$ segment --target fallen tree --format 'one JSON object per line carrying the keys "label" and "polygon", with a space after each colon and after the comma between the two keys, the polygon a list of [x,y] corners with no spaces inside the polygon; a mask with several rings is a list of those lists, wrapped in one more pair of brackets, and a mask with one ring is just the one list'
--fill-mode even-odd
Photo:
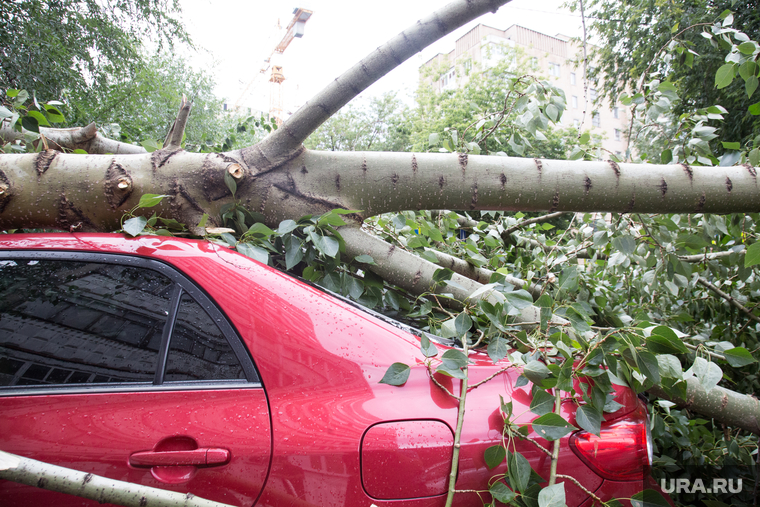
{"label": "fallen tree", "polygon": [[[181,148],[181,138],[191,109],[184,104],[162,150],[139,154],[71,154],[49,149],[39,153],[0,156],[0,228],[52,228],[73,231],[108,231],[120,229],[125,211],[148,216],[155,211],[181,222],[199,236],[227,225],[223,216],[230,206],[240,206],[258,214],[264,224],[273,229],[286,220],[350,209],[338,231],[346,259],[368,256],[373,260],[365,266],[387,282],[415,295],[446,293],[452,305],[475,304],[478,299],[489,300],[488,284],[497,270],[469,269],[461,259],[431,247],[434,260],[369,232],[366,225],[382,213],[429,210],[616,213],[628,217],[641,213],[731,214],[760,212],[760,194],[756,168],[749,165],[710,167],[685,164],[638,164],[609,161],[546,160],[451,153],[318,152],[305,149],[302,143],[319,125],[383,75],[433,41],[486,12],[496,10],[506,0],[472,0],[455,2],[416,24],[370,54],[306,104],[273,133],[254,146],[224,153],[188,153]],[[680,390],[654,389],[659,396],[688,403],[688,409],[727,424],[750,421],[741,428],[759,434],[760,406],[752,396],[721,390],[722,399],[692,394],[704,388],[690,380],[681,382]],[[545,269],[544,285],[526,281],[525,287],[536,302],[554,282],[552,268],[559,273],[562,262],[584,258],[596,263],[606,255],[595,242],[583,240],[575,251],[539,242],[537,249],[566,256]],[[63,148],[75,149],[96,138],[91,127],[61,135],[51,130],[42,134]],[[638,236],[615,247],[630,261],[636,254],[636,241],[659,245],[656,235],[648,232],[646,220],[630,228]],[[635,356],[628,362],[640,377],[630,377],[640,390],[650,389],[661,376],[647,373]],[[167,196],[156,209],[139,209],[140,198],[147,193]],[[539,307],[524,307],[522,320],[539,325],[543,317]],[[131,147],[104,143],[87,145],[92,152],[120,152]],[[731,253],[703,253],[688,262],[718,262]],[[466,219],[460,225],[482,234],[479,220]],[[441,265],[455,271],[442,284]],[[499,231],[507,236],[532,222]],[[506,283],[521,287],[522,279],[504,277]],[[729,304],[733,295],[715,293]],[[724,400],[737,410],[722,411]],[[559,290],[568,290],[560,275]]]}

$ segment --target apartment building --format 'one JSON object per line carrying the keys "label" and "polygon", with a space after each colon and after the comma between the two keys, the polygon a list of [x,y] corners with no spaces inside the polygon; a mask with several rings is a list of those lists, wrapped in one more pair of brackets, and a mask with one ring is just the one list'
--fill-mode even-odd
{"label": "apartment building", "polygon": [[[583,69],[574,63],[582,53],[582,48],[563,35],[550,36],[515,24],[505,30],[479,24],[456,41],[454,49],[447,54],[438,54],[420,67],[421,79],[432,85],[437,92],[462,86],[469,77],[467,71],[474,68],[485,70],[494,66],[508,53],[516,54],[519,47],[519,54],[526,58],[531,72],[551,80],[566,93],[567,107],[561,121],[562,126],[578,128],[582,123],[582,128],[603,137],[602,145],[608,152],[620,155],[625,153],[627,146],[626,136],[630,117],[629,109],[619,104],[613,106],[606,99],[596,104],[597,92],[591,84],[584,90]],[[608,154],[603,154],[602,158],[608,158]],[[434,83],[432,76],[438,77]]]}

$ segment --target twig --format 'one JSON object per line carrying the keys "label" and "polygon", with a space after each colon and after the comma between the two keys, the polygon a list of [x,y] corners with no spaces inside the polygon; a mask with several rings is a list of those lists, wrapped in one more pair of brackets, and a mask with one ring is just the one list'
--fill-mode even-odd
{"label": "twig", "polygon": [[748,309],[731,296],[719,289],[719,288],[702,277],[697,278],[697,282],[712,291],[716,294],[723,298],[735,307],[746,314],[751,319],[760,325],[760,317],[753,314],[751,310]]}
{"label": "twig", "polygon": [[489,381],[494,378],[500,374],[505,372],[509,370],[513,366],[510,366],[499,370],[488,377],[474,384],[470,387],[470,391]]}
{"label": "twig", "polygon": [[516,432],[519,437],[533,444],[542,452],[549,456],[552,456],[552,452],[547,449],[533,438],[523,435],[518,432]]}
{"label": "twig", "polygon": [[427,363],[427,368],[429,376],[434,383],[451,397],[456,400],[460,402],[460,397],[455,395],[449,391],[446,387],[439,383],[435,377],[431,367],[430,363]]}
{"label": "twig", "polygon": [[[459,400],[459,404],[456,430],[454,436],[454,446],[452,458],[451,472],[449,476],[448,491],[445,507],[451,507],[453,503],[459,461],[460,447],[460,442],[465,412],[465,405],[468,386],[468,365],[466,364],[462,369],[464,376],[461,382],[461,394]],[[466,358],[468,355],[468,345],[466,336],[462,336],[463,351]]]}
{"label": "twig", "polygon": [[581,485],[581,483],[573,477],[561,474],[556,474],[556,477],[559,478],[571,481],[587,494],[593,498],[598,503],[603,505],[605,503],[592,492]]}
{"label": "twig", "polygon": [[745,255],[745,250],[738,251],[726,251],[706,253],[702,254],[686,255],[678,256],[678,259],[687,262],[693,263],[704,262],[708,260],[713,260],[722,258],[727,257],[734,253],[741,255]]}
{"label": "twig", "polygon": [[[557,473],[556,474],[560,448],[560,438],[553,441],[553,448],[551,456],[550,473],[548,484],[548,486],[552,486],[556,483]],[[555,387],[555,408],[554,413],[559,415],[561,410],[561,391]]]}
{"label": "twig", "polygon": [[544,222],[558,217],[568,213],[569,212],[555,212],[543,216],[525,220],[523,220],[511,227],[505,230],[502,234],[508,236],[512,233],[520,229],[532,224]]}

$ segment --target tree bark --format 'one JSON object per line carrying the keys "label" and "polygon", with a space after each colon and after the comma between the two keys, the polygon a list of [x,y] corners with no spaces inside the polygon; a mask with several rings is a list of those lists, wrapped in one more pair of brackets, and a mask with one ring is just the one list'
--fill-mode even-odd
{"label": "tree bark", "polygon": [[687,380],[687,390],[685,399],[678,398],[671,396],[658,386],[651,387],[648,392],[656,396],[676,403],[678,407],[687,409],[727,425],[738,427],[760,436],[760,401],[755,397],[738,393],[719,387],[714,387],[710,392],[706,392],[696,377],[692,377]]}
{"label": "tree bark", "polygon": [[[98,133],[96,124],[92,123],[84,127],[79,127],[64,129],[40,127],[40,133],[45,139],[49,149],[59,151],[82,149],[89,154],[134,154],[147,153],[143,147],[113,140],[105,137]],[[24,138],[29,135],[36,135],[36,133],[24,129],[21,133],[8,126],[7,122],[0,122],[0,139],[9,142]],[[41,139],[33,143],[36,148],[41,141]]]}
{"label": "tree bark", "polygon": [[0,451],[0,478],[40,488],[64,493],[105,503],[109,503],[129,507],[230,507],[229,505],[208,500],[195,496],[190,493],[184,494],[111,479],[50,464]]}

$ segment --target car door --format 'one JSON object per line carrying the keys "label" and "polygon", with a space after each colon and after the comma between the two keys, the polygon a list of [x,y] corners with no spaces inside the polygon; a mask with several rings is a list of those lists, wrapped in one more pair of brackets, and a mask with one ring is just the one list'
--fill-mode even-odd
{"label": "car door", "polygon": [[[0,252],[0,450],[119,480],[183,492],[234,505],[253,505],[267,478],[272,442],[267,400],[250,355],[220,309],[186,277],[164,263],[132,256],[71,252]],[[98,505],[91,501],[0,480],[2,505]]]}

